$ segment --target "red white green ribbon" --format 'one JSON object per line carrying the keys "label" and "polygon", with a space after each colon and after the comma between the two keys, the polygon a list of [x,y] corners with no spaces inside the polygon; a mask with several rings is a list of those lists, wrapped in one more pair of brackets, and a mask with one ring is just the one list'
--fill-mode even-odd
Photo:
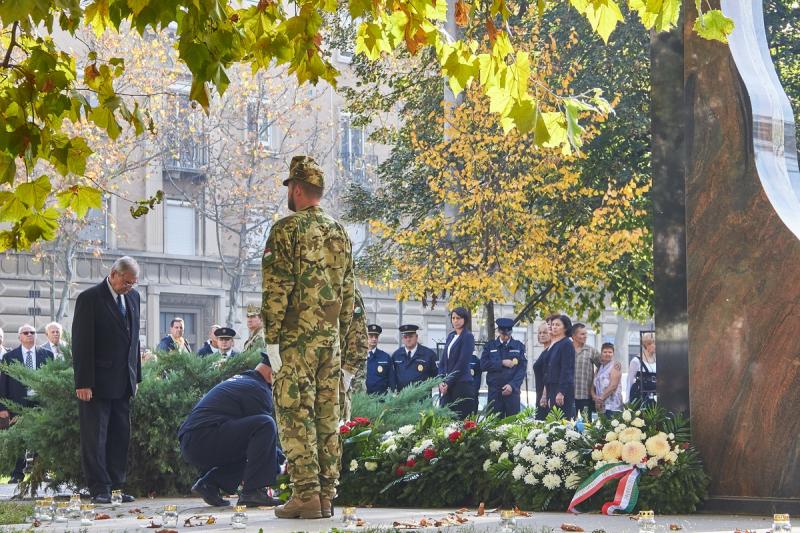
{"label": "red white green ribbon", "polygon": [[612,514],[616,511],[629,513],[633,510],[638,499],[638,482],[639,472],[637,468],[626,463],[620,462],[606,465],[598,469],[579,486],[567,510],[577,513],[576,506],[589,498],[601,489],[608,482],[614,479],[620,479],[614,501],[604,504],[602,510],[603,514]]}

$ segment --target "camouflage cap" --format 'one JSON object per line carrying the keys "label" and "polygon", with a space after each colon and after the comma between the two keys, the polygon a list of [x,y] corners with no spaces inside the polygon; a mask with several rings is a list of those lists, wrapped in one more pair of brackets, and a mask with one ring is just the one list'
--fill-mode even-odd
{"label": "camouflage cap", "polygon": [[257,305],[253,304],[248,304],[247,308],[246,309],[246,316],[249,317],[256,316],[260,316],[261,312],[260,308]]}
{"label": "camouflage cap", "polygon": [[284,186],[288,185],[290,180],[296,180],[303,181],[324,189],[324,179],[322,170],[314,159],[308,156],[294,156],[290,162],[289,177],[282,182]]}

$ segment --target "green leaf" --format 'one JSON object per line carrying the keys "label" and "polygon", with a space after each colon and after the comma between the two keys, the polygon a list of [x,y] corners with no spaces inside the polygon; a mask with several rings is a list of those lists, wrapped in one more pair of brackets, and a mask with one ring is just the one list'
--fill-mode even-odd
{"label": "green leaf", "polygon": [[597,32],[606,43],[614,30],[618,22],[625,21],[617,3],[613,0],[570,0],[572,5],[581,13],[585,15],[593,30]]}
{"label": "green leaf", "polygon": [[83,218],[90,208],[102,209],[102,194],[100,190],[92,187],[76,185],[58,193],[56,196],[60,207],[67,209],[71,209],[79,218]]}
{"label": "green leaf", "polygon": [[58,218],[59,214],[57,209],[49,208],[44,211],[31,214],[22,221],[21,227],[29,241],[35,241],[40,239],[51,240],[55,238],[58,227]]}
{"label": "green leaf", "polygon": [[677,24],[681,8],[681,0],[629,0],[629,8],[638,13],[641,21],[645,28],[654,30],[658,32],[667,31],[674,27]]}
{"label": "green leaf", "polygon": [[99,127],[105,130],[113,141],[118,138],[121,132],[121,128],[114,115],[113,111],[104,105],[102,104],[99,106],[94,108],[90,114],[89,119]]}
{"label": "green leaf", "polygon": [[4,152],[0,152],[0,183],[4,183],[13,184],[16,174],[16,165],[13,157]]}
{"label": "green leaf", "polygon": [[538,115],[534,102],[529,98],[525,98],[514,102],[507,116],[513,121],[513,125],[522,133],[527,133],[531,131],[535,128]]}
{"label": "green leaf", "polygon": [[0,222],[17,222],[26,216],[30,211],[29,207],[16,197],[13,192],[2,191],[0,194]]}
{"label": "green leaf", "polygon": [[716,40],[725,43],[729,42],[727,38],[733,31],[735,26],[733,21],[725,16],[719,9],[713,9],[702,13],[695,21],[693,29],[700,36],[709,40]]}
{"label": "green leaf", "polygon": [[30,181],[19,185],[14,193],[17,198],[26,205],[37,210],[42,208],[51,190],[51,184],[48,176],[43,175],[33,181]]}

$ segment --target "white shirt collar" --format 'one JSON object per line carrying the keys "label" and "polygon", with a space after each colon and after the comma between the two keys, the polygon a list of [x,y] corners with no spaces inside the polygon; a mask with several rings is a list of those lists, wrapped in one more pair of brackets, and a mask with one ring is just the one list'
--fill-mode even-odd
{"label": "white shirt collar", "polygon": [[[117,300],[117,297],[119,294],[115,292],[112,286],[111,286],[109,278],[107,276],[106,281],[106,283],[109,290],[111,292],[112,298],[115,302],[116,304]],[[123,302],[123,306],[127,306],[123,295],[122,302]]]}
{"label": "white shirt collar", "polygon": [[[415,349],[410,350],[411,354],[411,358],[413,358],[419,346],[419,344],[418,344],[413,348]],[[403,348],[406,354],[407,355],[409,351],[405,346],[404,348]]]}

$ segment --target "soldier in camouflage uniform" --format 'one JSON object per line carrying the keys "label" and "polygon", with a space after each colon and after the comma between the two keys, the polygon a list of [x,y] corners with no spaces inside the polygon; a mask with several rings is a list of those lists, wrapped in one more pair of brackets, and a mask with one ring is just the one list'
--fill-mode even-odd
{"label": "soldier in camouflage uniform", "polygon": [[355,289],[355,306],[351,323],[345,338],[341,360],[342,369],[355,376],[350,387],[346,389],[341,382],[339,395],[340,415],[341,420],[349,420],[351,415],[350,410],[352,393],[359,382],[363,385],[363,371],[369,347],[368,343],[366,313],[360,291]]}
{"label": "soldier in camouflage uniform", "polygon": [[266,347],[274,372],[274,398],[280,437],[288,463],[293,493],[287,503],[274,509],[278,518],[318,518],[331,516],[333,499],[338,478],[339,442],[338,430],[340,373],[344,373],[344,385],[347,389],[354,375],[341,367],[340,352],[353,315],[355,302],[352,246],[345,229],[318,206],[324,187],[322,171],[312,158],[297,155],[292,159],[287,181],[289,207],[294,213],[276,222],[270,232],[262,260],[263,288],[262,314]]}
{"label": "soldier in camouflage uniform", "polygon": [[247,325],[249,332],[249,336],[244,344],[243,351],[246,352],[252,350],[263,351],[265,347],[265,343],[263,335],[263,326],[259,308],[255,305],[251,304],[247,306]]}

